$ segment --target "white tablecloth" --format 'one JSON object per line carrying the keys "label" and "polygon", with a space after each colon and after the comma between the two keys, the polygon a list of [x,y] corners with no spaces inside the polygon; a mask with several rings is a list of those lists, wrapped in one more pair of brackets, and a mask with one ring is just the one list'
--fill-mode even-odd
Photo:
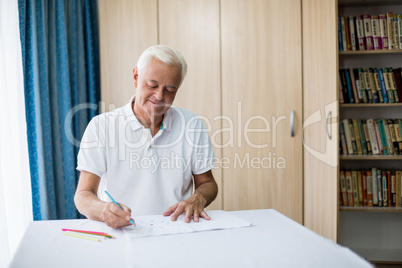
{"label": "white tablecloth", "polygon": [[[295,267],[371,267],[371,265],[350,250],[320,236],[272,209],[229,212],[243,219],[253,222],[256,226],[251,227],[162,236],[127,239],[123,231],[111,229],[101,222],[82,220],[38,221],[30,223],[11,263],[10,267],[158,267]],[[62,228],[102,231],[114,235],[116,239],[97,242],[66,236],[61,232]]]}

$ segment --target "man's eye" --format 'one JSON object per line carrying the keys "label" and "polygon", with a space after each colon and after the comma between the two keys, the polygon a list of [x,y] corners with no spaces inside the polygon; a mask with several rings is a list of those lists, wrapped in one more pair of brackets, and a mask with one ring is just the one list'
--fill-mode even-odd
{"label": "man's eye", "polygon": [[175,92],[175,88],[167,87],[166,90],[167,91],[170,93],[174,93]]}
{"label": "man's eye", "polygon": [[157,88],[159,86],[157,85],[147,85],[151,88]]}

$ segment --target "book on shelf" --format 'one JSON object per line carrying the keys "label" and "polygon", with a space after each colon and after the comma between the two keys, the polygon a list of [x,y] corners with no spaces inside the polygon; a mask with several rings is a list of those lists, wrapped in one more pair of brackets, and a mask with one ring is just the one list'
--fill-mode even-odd
{"label": "book on shelf", "polygon": [[393,17],[393,23],[394,39],[394,43],[395,49],[399,49],[400,43],[399,44],[398,31],[398,14],[395,14],[394,12]]}
{"label": "book on shelf", "polygon": [[387,22],[386,15],[384,14],[379,14],[380,33],[381,39],[381,45],[382,49],[388,49],[388,39]]}
{"label": "book on shelf", "polygon": [[357,172],[356,170],[352,170],[351,174],[352,178],[353,197],[353,202],[354,206],[359,206],[359,189],[358,185]]}
{"label": "book on shelf", "polygon": [[[350,80],[353,94],[355,102],[355,103],[359,103],[359,97],[358,90],[356,84],[355,73],[354,69],[349,69]],[[358,74],[357,71],[356,74]]]}
{"label": "book on shelf", "polygon": [[[349,121],[348,119],[344,119],[341,123],[342,126],[340,127],[343,129],[344,135],[344,139],[346,140],[347,150],[347,154],[354,154],[353,146],[352,141],[352,139],[349,126]],[[342,131],[341,134],[342,136]],[[342,140],[342,137],[341,138]],[[345,151],[346,153],[346,150]]]}
{"label": "book on shelf", "polygon": [[362,139],[361,139],[359,130],[358,126],[357,121],[356,119],[352,119],[353,128],[354,132],[355,142],[356,140],[357,153],[358,155],[362,155],[363,154],[362,145]]}
{"label": "book on shelf", "polygon": [[347,15],[345,18],[344,16],[345,22],[345,32],[346,40],[347,50],[351,51],[352,49],[351,38],[350,33],[349,18]]}
{"label": "book on shelf", "polygon": [[367,149],[367,153],[369,154],[373,154],[372,147],[369,134],[368,131],[367,124],[367,120],[365,119],[363,119],[363,126],[364,136],[366,140]]}
{"label": "book on shelf", "polygon": [[375,129],[374,126],[373,119],[367,119],[366,123],[367,121],[368,136],[371,144],[372,152],[373,155],[377,155],[380,154],[379,148],[378,145],[378,141],[376,135]]}
{"label": "book on shelf", "polygon": [[353,153],[354,154],[358,154],[357,144],[355,134],[353,124],[353,122],[350,118],[348,121],[349,128],[350,132],[349,130],[352,145]]}
{"label": "book on shelf", "polygon": [[341,19],[341,17],[338,17],[338,41],[339,51],[344,51],[343,46],[342,30]]}
{"label": "book on shelf", "polygon": [[366,14],[354,16],[338,16],[338,35],[339,49],[340,51],[373,50],[383,50],[402,49],[402,14],[398,14],[394,12],[388,12],[384,14]]}
{"label": "book on shelf", "polygon": [[349,102],[350,103],[355,103],[354,95],[352,85],[350,74],[350,73],[349,69],[345,69],[346,83],[347,91]]}
{"label": "book on shelf", "polygon": [[339,95],[339,101],[340,103],[344,103],[343,91],[342,86],[340,75],[340,71],[338,74],[338,81],[337,85],[338,83]]}
{"label": "book on shelf", "polygon": [[343,171],[340,172],[340,177],[341,193],[341,197],[342,205],[344,206],[348,206],[348,202],[347,191],[346,181],[345,172]]}
{"label": "book on shelf", "polygon": [[387,174],[388,191],[388,206],[392,206],[392,180],[391,171],[387,170],[386,174]]}
{"label": "book on shelf", "polygon": [[388,186],[387,173],[386,171],[382,171],[382,192],[383,202],[383,206],[386,207],[388,206]]}
{"label": "book on shelf", "polygon": [[345,17],[341,17],[341,26],[342,42],[342,46],[344,51],[347,51],[346,31],[345,26],[346,28],[345,23]]}
{"label": "book on shelf", "polygon": [[395,68],[397,69],[392,69],[393,74],[394,72],[394,77],[396,86],[396,90],[398,94],[399,98],[400,103],[401,102],[402,96],[402,77],[401,79],[402,73],[402,69],[400,68]]}
{"label": "book on shelf", "polygon": [[384,155],[388,155],[389,153],[388,149],[387,138],[385,133],[383,119],[379,119],[377,120],[379,129],[379,133],[381,140],[382,147],[383,149],[383,153]]}
{"label": "book on shelf", "polygon": [[381,38],[379,26],[379,22],[378,15],[373,15],[371,18],[371,23],[373,35],[374,49],[377,50],[382,49],[381,44]]}
{"label": "book on shelf", "polygon": [[366,46],[366,50],[373,50],[374,48],[372,31],[371,18],[372,17],[368,14],[364,14],[366,15],[363,15],[363,23],[365,38]]}
{"label": "book on shelf", "polygon": [[395,172],[396,180],[396,207],[401,207],[402,201],[402,181],[401,174],[402,176],[402,171],[398,170]]}
{"label": "book on shelf", "polygon": [[[348,153],[348,146],[346,141],[346,137],[345,133],[344,126],[343,122],[341,121],[339,125],[340,129],[340,136],[341,144],[340,142],[341,149],[341,153],[347,155]],[[351,147],[351,142],[350,145]]]}
{"label": "book on shelf", "polygon": [[379,79],[382,95],[383,95],[384,103],[389,103],[388,94],[384,78],[384,74],[382,68],[378,68],[378,73]]}
{"label": "book on shelf", "polygon": [[357,49],[357,38],[355,27],[354,17],[352,16],[350,16],[349,19],[349,29],[350,37],[351,47],[353,51],[356,51]]}
{"label": "book on shelf", "polygon": [[365,80],[363,68],[358,68],[357,70],[359,79],[357,80],[357,84],[359,89],[358,92],[360,93],[359,97],[362,103],[368,103],[367,91],[366,82]]}
{"label": "book on shelf", "polygon": [[378,92],[379,101],[380,103],[384,103],[383,95],[382,94],[380,82],[378,73],[378,69],[376,68],[373,69],[374,75],[374,81],[376,86],[377,94]]}
{"label": "book on shelf", "polygon": [[391,170],[390,172],[391,180],[391,194],[392,202],[392,206],[396,206],[396,175],[395,170]]}
{"label": "book on shelf", "polygon": [[383,125],[386,139],[388,150],[388,154],[390,155],[394,155],[394,148],[391,136],[389,129],[388,121],[389,120],[385,119],[383,120],[382,121]]}
{"label": "book on shelf", "polygon": [[345,171],[346,184],[347,190],[348,205],[350,206],[354,206],[353,188],[352,183],[352,178],[351,171],[347,170],[349,171]]}
{"label": "book on shelf", "polygon": [[367,99],[368,103],[373,103],[373,94],[370,83],[369,76],[369,72],[368,68],[363,68],[363,73],[364,83],[365,89],[366,87]]}
{"label": "book on shelf", "polygon": [[397,25],[398,31],[398,35],[399,49],[402,49],[402,14],[398,14],[397,17],[397,21],[398,27]]}
{"label": "book on shelf", "polygon": [[362,154],[365,155],[369,154],[370,151],[371,153],[371,149],[369,150],[368,146],[364,129],[363,122],[365,120],[356,120],[357,126],[358,124],[358,128],[361,144],[362,150]]}
{"label": "book on shelf", "polygon": [[390,77],[389,78],[388,68],[383,68],[383,77],[385,86],[387,93],[388,98],[390,103],[394,103],[395,101],[393,87],[391,84]]}
{"label": "book on shelf", "polygon": [[[364,178],[361,170],[357,170],[356,173],[357,186],[358,204],[360,207],[363,203],[364,205],[364,193],[366,196],[366,200],[367,198],[367,187],[365,181],[363,185],[363,180],[366,180],[366,176],[364,173]],[[352,172],[352,179],[353,177],[353,170]],[[366,201],[367,203],[367,200]]]}
{"label": "book on shelf", "polygon": [[359,184],[359,203],[360,207],[363,203],[363,206],[367,206],[368,202],[368,192],[367,179],[367,175],[366,170],[361,170],[363,171],[358,170],[357,172]]}
{"label": "book on shelf", "polygon": [[393,146],[394,154],[400,155],[399,145],[397,140],[395,128],[394,124],[394,120],[390,119],[387,120],[387,123],[391,139],[390,143],[391,142]]}
{"label": "book on shelf", "polygon": [[374,119],[373,122],[374,127],[375,131],[378,144],[377,144],[381,155],[384,155],[384,151],[382,139],[380,131],[379,124],[377,119]]}
{"label": "book on shelf", "polygon": [[378,206],[383,206],[383,201],[382,194],[383,196],[382,185],[382,172],[379,168],[377,171],[377,185],[378,201]]}
{"label": "book on shelf", "polygon": [[373,194],[372,177],[372,172],[371,170],[367,170],[366,174],[367,194],[367,202],[369,207],[372,207],[373,205]]}
{"label": "book on shelf", "polygon": [[339,190],[341,202],[340,202],[342,206],[365,207],[401,207],[402,201],[402,171],[398,169],[383,169],[376,167],[365,169],[340,169],[340,186]]}
{"label": "book on shelf", "polygon": [[339,128],[340,134],[339,150],[342,155],[402,155],[402,119],[371,119],[341,119]]}
{"label": "book on shelf", "polygon": [[395,102],[400,102],[400,98],[398,92],[396,83],[396,79],[392,68],[390,68],[392,67],[388,68],[388,73],[390,82],[390,86],[392,86],[393,94],[394,94]]}
{"label": "book on shelf", "polygon": [[372,190],[373,198],[373,204],[374,206],[378,206],[378,195],[377,178],[377,170],[374,166],[371,171]]}
{"label": "book on shelf", "polygon": [[393,124],[396,137],[396,139],[398,143],[399,153],[402,154],[402,139],[401,128],[399,126],[398,120],[396,119],[395,118]]}
{"label": "book on shelf", "polygon": [[393,49],[395,44],[394,43],[394,39],[393,22],[393,13],[391,12],[387,12],[387,23],[388,41],[388,47],[389,49]]}
{"label": "book on shelf", "polygon": [[369,83],[372,93],[373,97],[373,101],[374,103],[378,103],[380,102],[378,94],[378,90],[375,82],[374,75],[374,69],[372,68],[368,68],[369,79]]}

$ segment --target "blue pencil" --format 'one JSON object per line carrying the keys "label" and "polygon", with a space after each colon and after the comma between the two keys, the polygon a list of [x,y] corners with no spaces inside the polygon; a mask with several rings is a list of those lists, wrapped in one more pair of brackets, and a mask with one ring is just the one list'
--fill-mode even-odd
{"label": "blue pencil", "polygon": [[[112,197],[105,189],[105,193],[107,194],[114,204],[115,204],[120,208],[123,210],[123,209]],[[130,223],[134,225],[135,227],[135,224],[133,220],[134,219],[130,219]]]}

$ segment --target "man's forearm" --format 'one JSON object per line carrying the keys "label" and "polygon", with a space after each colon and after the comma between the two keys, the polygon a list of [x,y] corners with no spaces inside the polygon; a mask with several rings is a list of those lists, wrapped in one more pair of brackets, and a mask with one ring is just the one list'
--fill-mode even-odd
{"label": "man's forearm", "polygon": [[99,200],[99,198],[93,193],[89,191],[82,191],[75,194],[74,200],[78,211],[89,219],[93,220],[102,221],[104,220],[102,216],[102,212],[105,206],[106,202]]}
{"label": "man's forearm", "polygon": [[198,195],[202,197],[205,201],[205,207],[206,207],[215,200],[216,197],[218,192],[218,188],[216,182],[214,181],[209,181],[211,182],[206,182],[202,184],[197,187],[194,193],[194,195]]}

